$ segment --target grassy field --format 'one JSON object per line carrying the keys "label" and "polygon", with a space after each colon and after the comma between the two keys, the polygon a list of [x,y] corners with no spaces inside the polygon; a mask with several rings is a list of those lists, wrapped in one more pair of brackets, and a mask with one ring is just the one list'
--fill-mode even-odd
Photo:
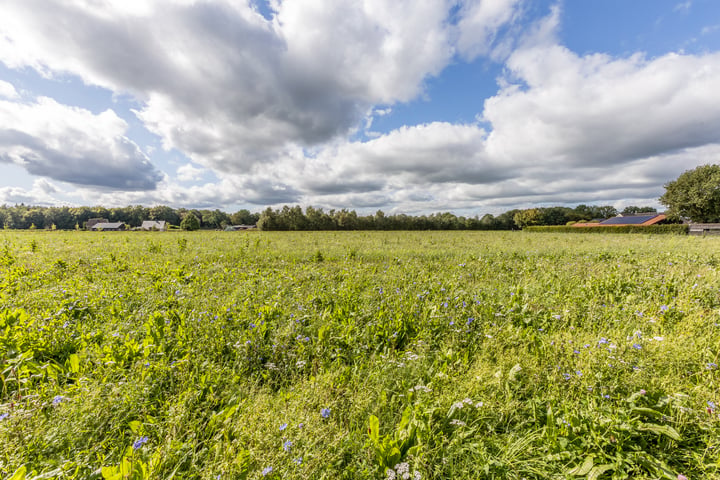
{"label": "grassy field", "polygon": [[155,233],[13,232],[0,232],[0,478],[213,479],[271,478],[616,479],[720,479],[719,355],[720,343],[720,239],[695,237],[484,232]]}

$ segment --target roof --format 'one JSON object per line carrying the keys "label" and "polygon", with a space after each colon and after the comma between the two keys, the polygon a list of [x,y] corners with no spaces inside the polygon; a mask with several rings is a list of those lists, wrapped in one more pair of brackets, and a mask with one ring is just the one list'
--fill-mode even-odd
{"label": "roof", "polygon": [[665,219],[667,215],[655,213],[647,213],[649,214],[631,215],[624,216],[620,215],[600,222],[600,226],[640,225],[644,225],[643,226],[655,224]]}
{"label": "roof", "polygon": [[106,223],[98,223],[92,226],[92,229],[116,229],[120,228],[124,226],[124,222],[110,222]]}
{"label": "roof", "polygon": [[166,221],[157,221],[147,220],[142,222],[142,224],[140,228],[144,230],[152,230],[153,228],[159,230],[164,230],[166,227]]}

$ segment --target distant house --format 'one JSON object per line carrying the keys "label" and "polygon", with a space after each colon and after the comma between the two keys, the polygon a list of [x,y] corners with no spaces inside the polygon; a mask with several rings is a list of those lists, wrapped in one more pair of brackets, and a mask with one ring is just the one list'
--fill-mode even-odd
{"label": "distant house", "polygon": [[146,230],[150,231],[154,230],[159,231],[167,231],[166,221],[158,221],[146,220],[148,221],[143,221],[140,230]]}
{"label": "distant house", "polygon": [[572,226],[579,227],[595,227],[618,226],[644,226],[655,225],[663,222],[667,218],[665,214],[654,213],[648,213],[624,215],[620,214],[615,217],[600,221],[596,223],[594,221],[583,223],[576,223]]}
{"label": "distant house", "polygon": [[623,225],[645,226],[659,224],[667,218],[665,214],[653,213],[643,213],[645,214],[621,215],[600,222],[599,226],[625,226]]}
{"label": "distant house", "polygon": [[108,223],[109,221],[108,219],[100,218],[92,218],[88,219],[85,225],[85,228],[89,230],[94,226],[97,224],[102,223]]}
{"label": "distant house", "polygon": [[89,230],[96,231],[123,231],[127,228],[124,222],[104,222],[102,223],[97,223],[92,226]]}

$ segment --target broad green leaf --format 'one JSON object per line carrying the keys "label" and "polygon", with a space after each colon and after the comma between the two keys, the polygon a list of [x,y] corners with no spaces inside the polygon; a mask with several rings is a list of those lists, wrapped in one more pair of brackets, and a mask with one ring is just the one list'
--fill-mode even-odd
{"label": "broad green leaf", "polygon": [[371,415],[369,419],[369,434],[370,438],[375,444],[379,444],[379,420],[375,415]]}
{"label": "broad green leaf", "polygon": [[655,433],[659,435],[664,435],[676,441],[681,441],[682,438],[678,432],[672,427],[667,425],[645,424],[642,424],[637,427],[639,431],[649,431]]}
{"label": "broad green leaf", "polygon": [[587,476],[587,480],[594,480],[598,479],[601,475],[607,471],[616,469],[614,464],[604,464],[596,466],[589,472]]}
{"label": "broad green leaf", "polygon": [[79,372],[79,368],[80,364],[79,358],[77,354],[71,354],[68,359],[68,361],[69,369],[71,373],[75,373]]}
{"label": "broad green leaf", "polygon": [[568,475],[581,476],[588,474],[591,470],[594,464],[594,458],[591,454],[591,456],[586,457],[583,463],[568,471]]}

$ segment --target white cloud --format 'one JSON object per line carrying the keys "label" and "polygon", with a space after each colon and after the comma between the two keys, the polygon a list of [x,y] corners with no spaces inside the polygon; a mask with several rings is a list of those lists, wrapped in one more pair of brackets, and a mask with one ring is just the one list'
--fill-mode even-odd
{"label": "white cloud", "polygon": [[458,39],[457,46],[461,55],[467,59],[472,60],[481,55],[488,55],[496,44],[496,37],[501,29],[512,22],[519,15],[523,0],[467,0],[461,4],[461,18],[458,24]]}
{"label": "white cloud", "polygon": [[11,99],[15,99],[19,98],[19,95],[15,89],[13,85],[7,82],[0,80],[0,98]]}
{"label": "white cloud", "polygon": [[191,164],[188,163],[177,168],[177,179],[180,181],[187,182],[201,180],[203,177],[206,171],[205,169],[195,167]]}
{"label": "white cloud", "polygon": [[125,136],[127,124],[110,109],[97,115],[86,110],[62,105],[49,98],[41,97],[35,103],[27,104],[0,100],[0,162],[11,163],[21,166],[31,174],[75,184],[128,190],[153,189],[160,175],[139,148]]}
{"label": "white cloud", "polygon": [[61,194],[62,192],[58,186],[45,179],[36,179],[31,189],[27,189],[20,187],[0,187],[0,203],[5,204],[18,204],[50,206],[65,204],[54,194]]}
{"label": "white cloud", "polygon": [[[267,21],[246,1],[215,0],[206,2],[157,0],[137,2],[73,0],[15,0],[4,6],[0,26],[0,60],[13,68],[30,66],[49,76],[66,71],[80,76],[84,82],[131,94],[143,104],[136,114],[150,130],[161,136],[165,147],[181,150],[195,162],[222,171],[240,173],[256,165],[286,156],[296,147],[312,147],[343,136],[356,129],[373,105],[410,101],[423,93],[423,80],[440,72],[455,56],[456,28],[447,22],[452,3],[448,0],[394,0],[280,1],[272,3],[277,15]],[[480,48],[510,16],[503,9],[514,9],[518,1],[496,2],[468,2],[468,10],[477,13],[472,28],[482,28],[484,37],[463,40],[464,48]],[[459,29],[467,36],[470,28]]]}

